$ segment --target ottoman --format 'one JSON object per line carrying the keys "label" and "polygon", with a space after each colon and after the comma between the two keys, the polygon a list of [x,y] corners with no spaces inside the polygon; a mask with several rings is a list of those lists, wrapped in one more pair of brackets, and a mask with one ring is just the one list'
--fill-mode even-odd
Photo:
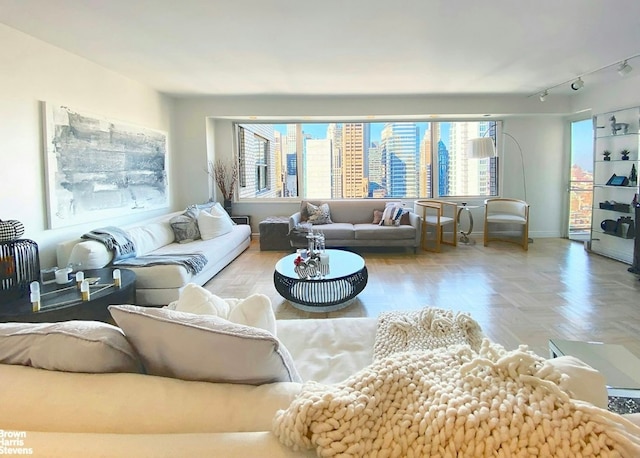
{"label": "ottoman", "polygon": [[288,223],[289,219],[288,217],[280,216],[268,217],[259,223],[260,245],[260,251],[276,251],[285,250],[290,251],[292,248],[288,238],[289,227]]}

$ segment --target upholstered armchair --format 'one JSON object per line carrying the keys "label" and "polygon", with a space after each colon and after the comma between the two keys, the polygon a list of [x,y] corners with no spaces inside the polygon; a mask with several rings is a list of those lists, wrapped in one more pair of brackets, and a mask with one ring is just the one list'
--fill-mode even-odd
{"label": "upholstered armchair", "polygon": [[[524,250],[528,250],[529,207],[528,203],[519,199],[499,198],[485,199],[484,238],[484,247],[488,246],[489,241],[503,241],[515,243],[521,245]],[[509,225],[518,227],[521,232],[521,237],[516,239],[504,235],[504,229],[509,229]],[[497,227],[502,225],[502,231]]]}
{"label": "upholstered armchair", "polygon": [[[423,199],[414,202],[414,211],[422,218],[421,246],[423,250],[430,251],[439,252],[442,244],[457,246],[457,203],[431,199]],[[444,230],[445,226],[451,226],[451,237],[445,236]],[[433,234],[432,238],[429,234]]]}

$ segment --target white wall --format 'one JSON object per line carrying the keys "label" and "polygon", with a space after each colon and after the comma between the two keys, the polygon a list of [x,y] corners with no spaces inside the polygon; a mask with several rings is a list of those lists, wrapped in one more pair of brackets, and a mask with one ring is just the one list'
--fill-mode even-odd
{"label": "white wall", "polygon": [[[298,121],[304,117],[329,118],[375,116],[382,121],[385,117],[402,116],[421,117],[425,120],[434,120],[430,115],[437,114],[436,120],[452,120],[466,118],[483,119],[484,113],[499,113],[504,120],[504,131],[513,135],[522,146],[526,164],[527,198],[531,206],[531,237],[557,237],[563,235],[564,207],[568,170],[564,140],[564,115],[569,114],[569,97],[555,97],[550,104],[539,102],[537,98],[527,98],[522,96],[410,97],[323,97],[263,96],[259,97],[207,97],[178,99],[175,104],[173,133],[178,154],[174,157],[182,178],[190,186],[181,186],[178,197],[178,207],[206,200],[209,196],[209,184],[203,170],[209,157],[229,157],[233,150],[232,119],[287,117]],[[502,196],[523,198],[521,159],[514,142],[504,137],[504,151],[500,176]],[[292,214],[299,206],[299,202],[282,202],[238,203],[234,205],[234,213],[251,215],[254,233],[260,220],[267,216]],[[483,209],[475,209],[474,214],[476,221],[481,221]],[[482,199],[469,204],[482,204]],[[481,225],[476,224],[476,230],[481,230]]]}
{"label": "white wall", "polygon": [[619,109],[640,106],[640,69],[636,69],[631,73],[624,77],[609,83],[605,83],[594,86],[585,85],[571,100],[571,112],[577,112],[585,111],[591,114],[596,114]]}
{"label": "white wall", "polygon": [[[42,268],[55,265],[55,245],[58,241],[78,236],[100,223],[93,223],[48,231],[45,192],[41,102],[45,101],[64,104],[72,108],[155,129],[170,131],[171,100],[149,88],[79,57],[0,24],[0,60],[2,66],[0,80],[0,219],[16,219],[24,223],[26,230],[24,237],[35,240],[39,244]],[[170,193],[174,185],[172,177],[175,173],[169,159],[169,179]],[[132,217],[107,222],[118,225],[132,222]],[[163,210],[144,214],[148,216],[167,212]]]}

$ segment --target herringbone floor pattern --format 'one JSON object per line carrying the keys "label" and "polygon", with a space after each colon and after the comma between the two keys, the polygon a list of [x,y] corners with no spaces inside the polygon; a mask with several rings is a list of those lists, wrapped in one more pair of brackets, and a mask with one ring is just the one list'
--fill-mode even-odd
{"label": "herringbone floor pattern", "polygon": [[582,244],[564,239],[536,239],[527,252],[512,244],[494,242],[486,248],[480,243],[472,246],[444,247],[441,253],[373,249],[357,251],[364,257],[369,274],[368,285],[351,306],[340,311],[328,313],[308,313],[295,309],[277,293],[273,284],[273,269],[276,262],[288,252],[260,251],[258,241],[254,240],[249,249],[205,285],[209,290],[222,297],[244,297],[253,293],[263,293],[271,299],[278,319],[290,319],[375,316],[386,310],[407,310],[430,306],[468,312],[479,322],[487,336],[509,349],[525,343],[539,355],[548,355],[548,339],[555,338],[623,344],[640,358],[640,280],[627,271],[628,265],[586,252]]}

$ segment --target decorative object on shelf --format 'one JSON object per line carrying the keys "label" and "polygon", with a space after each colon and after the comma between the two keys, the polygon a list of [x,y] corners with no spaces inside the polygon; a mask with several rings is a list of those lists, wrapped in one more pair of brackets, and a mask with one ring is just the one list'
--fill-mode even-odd
{"label": "decorative object on shelf", "polygon": [[610,151],[606,150],[603,153],[604,159],[602,160],[606,161],[610,161],[611,160],[610,155],[611,155]]}
{"label": "decorative object on shelf", "polygon": [[629,182],[629,180],[626,176],[616,175],[615,172],[607,182],[606,185],[611,186],[628,186]]}
{"label": "decorative object on shelf", "polygon": [[601,222],[600,226],[602,230],[606,233],[613,235],[616,233],[617,229],[617,221],[615,220],[610,219],[606,219]]}
{"label": "decorative object on shelf", "polygon": [[630,151],[626,149],[623,149],[621,152],[621,159],[627,161],[625,160],[629,160],[629,157]]}
{"label": "decorative object on shelf", "polygon": [[621,217],[616,220],[608,219],[603,220],[600,225],[601,229],[607,234],[627,239],[633,239],[635,236],[635,225],[633,219],[629,216],[627,217]]}
{"label": "decorative object on shelf", "polygon": [[609,210],[621,212],[629,213],[631,208],[629,204],[618,203],[618,202],[611,200],[613,201],[609,201],[601,202],[599,204],[599,208],[605,210]]}
{"label": "decorative object on shelf", "polygon": [[16,220],[0,220],[0,242],[4,242],[16,240],[20,238],[24,233],[25,229],[23,224]]}
{"label": "decorative object on shelf", "polygon": [[617,235],[624,238],[629,239],[633,239],[635,236],[635,227],[634,220],[629,216],[625,217],[622,217],[618,219]]}
{"label": "decorative object on shelf", "polygon": [[629,185],[632,186],[637,186],[638,181],[637,176],[637,170],[635,164],[632,164],[632,166],[629,177]]}
{"label": "decorative object on shelf", "polygon": [[612,115],[609,120],[610,120],[611,124],[612,135],[617,135],[620,130],[622,134],[627,134],[629,125],[628,123],[617,123],[615,115]]}
{"label": "decorative object on shelf", "polygon": [[215,183],[220,190],[224,201],[224,208],[230,216],[232,212],[232,205],[237,179],[238,181],[239,171],[238,165],[235,161],[229,164],[219,159],[214,162],[209,160],[207,172],[209,176]]}
{"label": "decorative object on shelf", "polygon": [[26,239],[4,242],[0,242],[0,303],[11,301],[25,297],[29,291],[29,285],[34,281],[38,281],[40,277],[40,269],[38,245],[34,241]]}

